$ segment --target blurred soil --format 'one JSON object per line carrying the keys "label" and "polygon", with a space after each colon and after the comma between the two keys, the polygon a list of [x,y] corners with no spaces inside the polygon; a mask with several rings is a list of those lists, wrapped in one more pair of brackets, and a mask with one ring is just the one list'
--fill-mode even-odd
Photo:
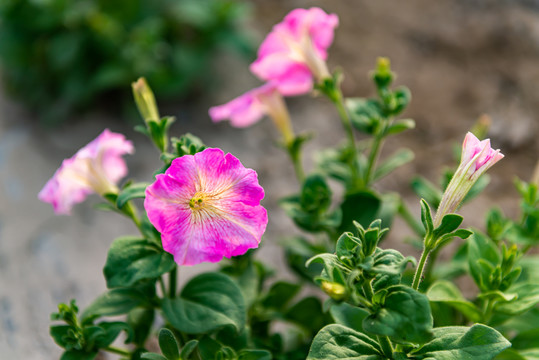
{"label": "blurred soil", "polygon": [[[344,89],[347,96],[373,96],[373,87],[367,76],[378,56],[388,56],[398,77],[395,85],[408,85],[414,99],[403,116],[416,119],[416,129],[399,135],[383,146],[382,158],[401,147],[413,149],[416,159],[379,184],[380,190],[401,192],[415,214],[419,212],[418,200],[409,189],[409,179],[418,172],[436,183],[444,167],[453,165],[452,146],[461,142],[465,134],[481,114],[488,113],[492,119],[491,136],[493,147],[502,149],[506,157],[490,171],[492,182],[482,195],[462,209],[467,225],[482,227],[485,209],[497,203],[509,216],[516,213],[518,205],[512,182],[515,176],[529,180],[538,159],[539,69],[539,2],[531,0],[510,1],[464,0],[353,1],[256,0],[252,2],[254,17],[250,23],[258,42],[290,10],[297,7],[319,6],[340,16],[340,23],[329,57],[330,68],[342,67],[345,75]],[[33,116],[4,96],[0,98],[0,359],[59,359],[60,350],[48,335],[49,315],[58,303],[76,298],[82,308],[106,289],[101,273],[109,244],[115,237],[136,232],[130,223],[107,213],[96,212],[91,206],[99,201],[95,197],[76,207],[71,217],[55,217],[49,205],[38,202],[36,195],[61,162],[98,135],[105,127],[124,133],[135,142],[137,153],[128,159],[131,177],[141,181],[150,181],[152,172],[160,166],[157,153],[140,134],[133,132],[130,125],[122,124],[97,111],[51,131],[38,127]],[[208,95],[187,106],[162,109],[162,113],[175,115],[178,120],[171,130],[174,137],[190,131],[202,138],[207,145],[222,148],[240,158],[245,166],[255,168],[266,191],[265,204],[270,213],[270,221],[260,257],[277,268],[284,269],[278,244],[280,238],[290,233],[293,226],[277,205],[278,199],[297,190],[292,168],[283,152],[275,146],[276,132],[269,120],[247,129],[233,129],[227,124],[212,125],[206,113],[210,106],[227,101],[260,83],[248,72],[248,62],[228,54],[215,61],[222,78],[219,90],[209,88]],[[288,100],[296,131],[314,131],[318,136],[307,146],[305,165],[311,168],[314,151],[338,143],[344,137],[336,113],[327,101],[306,96]],[[409,233],[401,221],[396,221],[389,243],[409,254],[414,250],[402,243],[403,236]],[[192,274],[213,266],[182,269],[182,282]]]}

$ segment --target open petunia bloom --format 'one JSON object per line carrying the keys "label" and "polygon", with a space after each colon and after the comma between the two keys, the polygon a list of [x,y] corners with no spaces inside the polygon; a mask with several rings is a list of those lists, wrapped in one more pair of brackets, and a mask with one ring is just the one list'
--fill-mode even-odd
{"label": "open petunia bloom", "polygon": [[327,50],[333,41],[334,30],[338,25],[338,15],[325,13],[322,9],[314,7],[309,9],[295,9],[285,16],[282,22],[276,24],[260,46],[257,60],[251,64],[250,70],[260,78],[267,81],[274,81],[282,94],[286,96],[305,94],[312,90],[314,80],[320,81],[330,76],[325,61],[327,57]]}
{"label": "open petunia bloom", "polygon": [[38,194],[39,199],[52,205],[56,214],[69,214],[74,204],[82,202],[91,192],[103,195],[107,193],[116,193],[118,189],[116,183],[127,174],[127,167],[122,155],[134,153],[134,148],[131,142],[125,139],[124,135],[105,129],[98,137],[81,149],[72,157],[63,161],[61,166]]}
{"label": "open petunia bloom", "polygon": [[489,139],[481,141],[469,131],[463,142],[461,158],[460,164],[447,187],[445,191],[436,214],[434,222],[435,227],[439,225],[444,215],[454,212],[480,176],[505,156],[498,150],[492,150]]}
{"label": "open petunia bloom", "polygon": [[174,160],[165,173],[156,176],[156,181],[147,187],[144,205],[150,221],[162,235],[163,248],[174,256],[176,263],[180,265],[193,265],[203,262],[218,262],[224,257],[243,255],[248,249],[257,247],[266,228],[268,219],[266,209],[259,205],[264,196],[264,190],[258,183],[256,171],[244,167],[237,158],[230,154],[224,154],[221,149],[209,148],[194,155],[186,155]]}
{"label": "open petunia bloom", "polygon": [[214,122],[219,122],[225,120],[230,120],[231,125],[235,127],[247,127],[257,122],[265,115],[269,115],[282,135],[286,143],[292,141],[294,136],[290,121],[290,117],[283,98],[274,83],[267,83],[245,93],[225,104],[213,107],[209,109],[209,114]]}

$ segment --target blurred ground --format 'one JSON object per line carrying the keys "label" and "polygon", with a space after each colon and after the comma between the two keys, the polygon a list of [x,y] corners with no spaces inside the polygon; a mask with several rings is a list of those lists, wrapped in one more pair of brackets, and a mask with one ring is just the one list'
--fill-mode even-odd
{"label": "blurred ground", "polygon": [[[382,157],[401,147],[408,147],[416,153],[415,161],[381,183],[383,189],[403,192],[414,212],[418,213],[418,202],[408,189],[409,178],[417,172],[436,182],[443,167],[453,164],[451,146],[460,142],[477,117],[487,112],[493,119],[490,135],[494,148],[501,148],[506,157],[490,171],[492,182],[482,196],[462,209],[468,225],[482,226],[484,209],[496,203],[509,215],[518,209],[512,184],[514,176],[530,179],[539,151],[537,115],[539,111],[539,1],[440,0],[434,3],[425,0],[393,1],[357,1],[255,0],[253,25],[260,38],[292,8],[319,6],[340,16],[340,24],[329,57],[330,68],[341,66],[346,77],[344,84],[346,96],[370,96],[374,91],[367,75],[378,56],[388,56],[398,77],[397,84],[411,88],[414,100],[404,116],[415,118],[417,129],[402,134],[383,148]],[[135,142],[137,153],[129,158],[130,177],[148,181],[159,164],[156,153],[143,136],[132,131],[130,126],[114,121],[97,111],[51,132],[37,127],[32,114],[0,95],[0,359],[56,359],[61,352],[48,335],[49,315],[59,302],[66,302],[75,297],[82,308],[106,288],[101,273],[109,244],[116,236],[136,232],[130,223],[123,219],[93,210],[91,204],[98,201],[95,197],[76,208],[71,217],[55,217],[49,205],[38,202],[37,193],[64,159],[97,136],[105,127],[124,133]],[[283,268],[277,241],[293,227],[277,205],[277,200],[295,190],[296,183],[284,153],[274,146],[276,132],[268,120],[246,130],[231,129],[227,124],[212,125],[207,115],[208,106],[227,101],[259,83],[248,71],[246,62],[229,56],[215,60],[224,82],[221,89],[186,107],[162,109],[162,113],[176,115],[178,120],[171,130],[174,136],[190,131],[201,137],[207,145],[222,148],[240,158],[245,166],[255,168],[267,193],[265,203],[270,213],[270,222],[260,257],[279,268]],[[325,100],[304,97],[289,100],[295,128],[299,131],[313,130],[319,135],[307,148],[306,165],[316,149],[335,144],[343,136],[337,114]],[[399,243],[404,226],[398,221],[390,241],[409,254],[412,250]],[[183,282],[194,269],[181,269]],[[211,268],[205,265],[193,271]]]}

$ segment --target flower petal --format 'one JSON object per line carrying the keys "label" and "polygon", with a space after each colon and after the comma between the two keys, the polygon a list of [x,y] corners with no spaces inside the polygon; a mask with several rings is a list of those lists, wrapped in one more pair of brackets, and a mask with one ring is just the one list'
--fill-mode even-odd
{"label": "flower petal", "polygon": [[[162,235],[163,248],[174,255],[175,261],[181,265],[193,265],[203,262],[216,262],[225,257],[241,255],[251,248],[257,247],[265,230],[267,223],[267,212],[260,204],[265,192],[258,183],[255,170],[244,168],[240,161],[231,154],[224,154],[222,150],[209,148],[194,155],[188,155],[175,159],[165,174],[158,175],[155,182],[147,187],[144,205],[151,222]],[[201,200],[193,205],[192,199]]]}

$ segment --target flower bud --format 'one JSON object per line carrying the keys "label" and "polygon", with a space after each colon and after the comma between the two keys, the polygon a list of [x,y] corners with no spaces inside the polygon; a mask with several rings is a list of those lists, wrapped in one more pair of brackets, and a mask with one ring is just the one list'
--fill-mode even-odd
{"label": "flower bud", "polygon": [[145,122],[152,121],[158,121],[160,118],[155,99],[154,95],[145,78],[141,77],[137,81],[132,83],[132,88],[135,101],[139,111]]}
{"label": "flower bud", "polygon": [[434,227],[439,226],[443,217],[447,214],[454,213],[464,198],[481,175],[485,173],[489,168],[505,156],[498,151],[491,148],[489,139],[481,141],[474,136],[471,132],[468,132],[463,142],[461,160],[459,165],[444,193],[434,220]]}
{"label": "flower bud", "polygon": [[332,299],[337,300],[342,300],[345,298],[346,294],[346,289],[343,285],[333,282],[326,281],[322,281],[321,286],[322,290],[329,295]]}

